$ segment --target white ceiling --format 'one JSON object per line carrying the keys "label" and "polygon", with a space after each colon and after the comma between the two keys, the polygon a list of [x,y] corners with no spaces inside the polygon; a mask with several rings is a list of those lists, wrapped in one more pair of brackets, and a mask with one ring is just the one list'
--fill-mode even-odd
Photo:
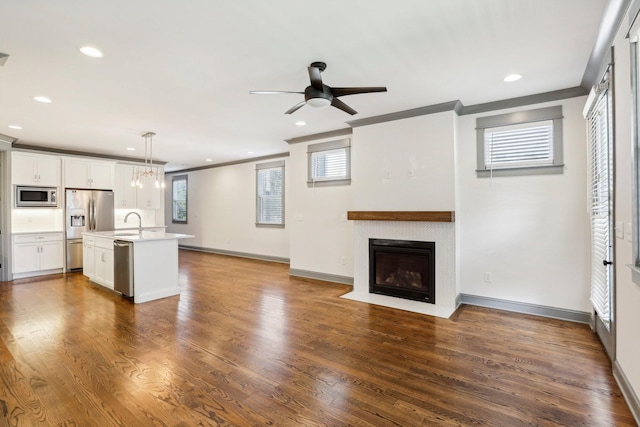
{"label": "white ceiling", "polygon": [[[167,170],[206,165],[206,158],[219,163],[289,151],[286,139],[349,127],[345,122],[459,99],[465,106],[580,86],[607,0],[188,0],[3,0],[0,4],[0,52],[11,55],[0,69],[0,133],[14,137],[21,144],[118,156],[144,157],[144,131],[154,131],[154,158],[168,162]],[[386,86],[389,92],[347,96],[340,98],[360,113],[353,117],[335,108],[317,109],[307,106],[288,116],[283,112],[303,99],[303,95],[249,95],[250,90],[279,90],[302,91],[309,83],[307,68],[314,60],[328,63],[322,79],[330,86]],[[105,53],[102,59],[87,58],[77,50],[84,45],[93,45]],[[520,81],[508,84],[502,80],[510,72],[524,75]],[[54,101],[44,105],[31,99],[40,94]],[[299,119],[308,123],[303,127],[294,125]],[[9,129],[8,125],[21,125],[23,130]]]}

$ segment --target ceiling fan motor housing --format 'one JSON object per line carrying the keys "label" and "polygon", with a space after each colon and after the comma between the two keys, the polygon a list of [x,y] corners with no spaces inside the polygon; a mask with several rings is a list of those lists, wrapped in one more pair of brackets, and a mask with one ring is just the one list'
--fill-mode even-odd
{"label": "ceiling fan motor housing", "polygon": [[333,96],[327,86],[323,84],[323,91],[318,90],[312,86],[308,86],[305,90],[305,101],[310,105],[316,107],[325,107],[331,104],[333,100]]}

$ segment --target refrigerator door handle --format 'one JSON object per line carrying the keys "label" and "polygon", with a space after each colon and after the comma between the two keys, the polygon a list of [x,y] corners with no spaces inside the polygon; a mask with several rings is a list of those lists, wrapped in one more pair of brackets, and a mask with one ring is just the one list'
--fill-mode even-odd
{"label": "refrigerator door handle", "polygon": [[92,231],[96,231],[97,226],[96,211],[96,203],[95,199],[92,199],[92,221],[93,219]]}
{"label": "refrigerator door handle", "polygon": [[96,203],[95,199],[92,199],[92,205],[93,213],[92,211],[93,225],[93,231],[96,231],[97,227],[96,208]]}
{"label": "refrigerator door handle", "polygon": [[95,229],[95,222],[94,215],[95,213],[94,208],[93,199],[89,199],[88,214],[89,212],[89,231],[94,231]]}

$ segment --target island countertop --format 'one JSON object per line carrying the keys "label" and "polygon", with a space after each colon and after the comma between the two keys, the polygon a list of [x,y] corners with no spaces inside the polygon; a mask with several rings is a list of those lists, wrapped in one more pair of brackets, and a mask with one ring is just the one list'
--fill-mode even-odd
{"label": "island countertop", "polygon": [[161,231],[149,231],[143,230],[141,235],[138,231],[132,230],[117,230],[113,231],[86,232],[82,235],[106,238],[110,238],[114,240],[120,240],[134,242],[161,240],[173,240],[196,237],[192,235],[173,233],[169,233]]}

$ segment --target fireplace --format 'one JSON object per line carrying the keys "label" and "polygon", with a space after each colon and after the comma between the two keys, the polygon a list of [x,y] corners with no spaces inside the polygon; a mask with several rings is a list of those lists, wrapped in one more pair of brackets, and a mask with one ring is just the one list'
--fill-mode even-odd
{"label": "fireplace", "polygon": [[379,294],[426,302],[435,304],[435,242],[377,239],[369,239],[369,292]]}

